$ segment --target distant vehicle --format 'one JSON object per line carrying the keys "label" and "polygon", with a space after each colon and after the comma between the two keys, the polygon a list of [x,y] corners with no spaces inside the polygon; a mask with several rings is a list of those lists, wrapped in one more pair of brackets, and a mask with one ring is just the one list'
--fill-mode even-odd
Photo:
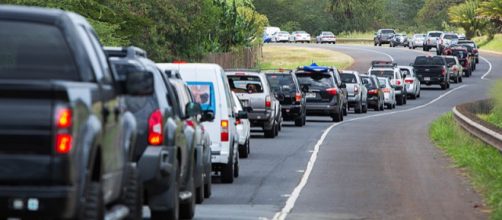
{"label": "distant vehicle", "polygon": [[465,35],[466,34],[458,34],[459,40],[468,40]]}
{"label": "distant vehicle", "polygon": [[458,39],[459,40],[457,35],[453,33],[442,33],[435,43],[437,43],[436,50],[437,55],[441,55],[443,51],[445,48],[450,46],[451,45],[455,45],[458,43]]}
{"label": "distant vehicle", "polygon": [[367,95],[368,107],[370,108],[374,108],[375,111],[380,111],[384,110],[385,104],[385,98],[383,90],[380,85],[379,81],[375,75],[360,75],[361,78],[363,83],[367,89]]}
{"label": "distant vehicle", "polygon": [[307,115],[330,116],[334,122],[339,122],[343,120],[344,106],[344,101],[343,93],[341,91],[342,88],[338,87],[333,74],[334,69],[329,67],[319,66],[314,63],[309,66],[298,67],[295,73],[302,89],[305,93],[307,104]]}
{"label": "distant vehicle", "polygon": [[272,41],[272,35],[270,35],[264,34],[263,37],[263,42],[266,43],[271,43]]}
{"label": "distant vehicle", "polygon": [[397,33],[399,34],[395,34],[390,40],[390,47],[403,46],[405,47],[408,46],[408,38],[406,34],[402,33]]}
{"label": "distant vehicle", "polygon": [[462,82],[463,67],[462,66],[458,60],[459,59],[455,56],[444,56],[448,65],[449,70],[450,74],[450,80],[453,80],[454,83],[457,83]]}
{"label": "distant vehicle", "polygon": [[[246,117],[242,117],[242,116],[237,120],[236,121],[236,127],[239,138],[239,156],[242,158],[247,158],[250,153],[250,138],[251,134],[250,122],[248,118]],[[239,114],[239,112],[246,112],[241,102],[235,94],[236,93],[232,92],[232,96],[235,103],[236,104],[234,108],[234,114]]]}
{"label": "distant vehicle", "polygon": [[436,48],[437,46],[437,39],[444,33],[440,31],[429,31],[426,36],[423,46],[423,51],[428,51],[432,48]]}
{"label": "distant vehicle", "polygon": [[407,94],[409,98],[414,99],[420,97],[421,91],[421,84],[419,80],[416,75],[415,71],[412,66],[398,66],[399,69],[404,80],[406,91]]}
{"label": "distant vehicle", "polygon": [[305,43],[310,43],[311,39],[311,35],[304,31],[294,31],[296,32],[292,32],[290,36],[290,41],[294,43],[298,42]]}
{"label": "distant vehicle", "polygon": [[445,90],[449,88],[449,82],[450,76],[446,60],[443,56],[433,56],[435,57],[427,56],[417,56],[414,62],[413,66],[418,78],[422,84],[424,84],[428,86],[433,85],[440,85],[441,89]]}
{"label": "distant vehicle", "polygon": [[452,47],[445,48],[444,53],[445,55],[449,55],[456,56],[463,68],[464,75],[467,77],[470,77],[474,68],[473,67],[475,61],[474,57],[470,55],[466,47],[462,46],[450,46]]}
{"label": "distant vehicle", "polygon": [[380,46],[383,44],[389,44],[396,33],[393,29],[380,29],[375,33],[374,40],[374,46]]}
{"label": "distant vehicle", "polygon": [[284,31],[280,31],[280,32],[275,33],[273,38],[274,40],[272,41],[277,42],[281,42],[285,43],[290,41],[290,34],[288,32]]}
{"label": "distant vehicle", "polygon": [[222,183],[233,183],[234,179],[239,176],[239,166],[238,135],[236,129],[236,120],[239,119],[239,115],[234,115],[233,111],[235,103],[233,101],[231,91],[224,71],[219,65],[215,64],[157,64],[160,69],[178,71],[181,77],[187,84],[196,101],[201,105],[204,115],[211,116],[211,120],[201,123],[208,132],[211,140],[212,169],[221,176]]}
{"label": "distant vehicle", "polygon": [[[131,112],[123,106],[126,96],[150,96],[153,92],[153,74],[146,71],[135,71],[119,77],[110,65],[95,31],[85,18],[77,14],[56,9],[1,5],[0,10],[0,24],[2,55],[0,71],[0,112],[0,141],[1,145],[0,156],[0,204],[0,219],[105,219],[105,214],[118,215],[128,211],[127,219],[142,219],[142,186],[134,157],[137,123]],[[10,59],[5,63],[6,54]]]}
{"label": "distant vehicle", "polygon": [[339,90],[342,95],[343,105],[343,114],[344,116],[348,115],[348,92],[345,84],[342,80],[340,74],[340,73],[336,67],[331,67],[333,75],[334,75],[335,83],[336,83],[338,88],[340,88]]}
{"label": "distant vehicle", "polygon": [[368,71],[368,75],[374,75],[378,77],[385,77],[389,78],[391,83],[394,87],[396,95],[397,105],[402,105],[407,103],[407,91],[405,85],[405,83],[400,70],[397,66],[397,64],[390,61],[372,61],[372,65]]}
{"label": "distant vehicle", "polygon": [[273,138],[277,136],[282,126],[282,119],[281,106],[274,93],[271,89],[265,76],[258,71],[250,70],[226,70],[226,74],[228,78],[228,82],[231,90],[235,93],[241,102],[244,108],[249,108],[248,115],[252,127],[258,127],[262,128],[266,138]]}
{"label": "distant vehicle", "polygon": [[332,44],[336,44],[336,36],[331,32],[326,32],[322,31],[321,34],[316,37],[316,43],[320,43],[321,44],[325,43]]}
{"label": "distant vehicle", "polygon": [[475,42],[471,40],[459,40],[457,44],[460,45],[467,45],[471,47],[472,49],[472,53],[475,57],[475,63],[479,63],[479,51],[477,46]]}
{"label": "distant vehicle", "polygon": [[395,91],[394,87],[390,84],[390,82],[389,78],[385,77],[378,77],[379,83],[382,90],[384,94],[384,102],[388,109],[392,109],[396,107],[396,100]]}
{"label": "distant vehicle", "polygon": [[414,34],[411,40],[408,41],[408,44],[410,49],[414,49],[418,47],[423,47],[425,38],[427,36],[424,34]]}
{"label": "distant vehicle", "polygon": [[278,96],[282,111],[282,116],[285,121],[294,121],[295,125],[299,127],[306,125],[306,100],[305,93],[301,89],[300,85],[296,76],[291,70],[286,70],[281,69],[277,70],[261,70],[266,76],[268,81],[271,88]]}
{"label": "distant vehicle", "polygon": [[356,71],[345,70],[340,72],[340,74],[342,81],[346,85],[348,93],[348,108],[354,108],[355,113],[366,113],[368,108],[367,95],[367,89],[364,85],[359,75],[361,75]]}
{"label": "distant vehicle", "polygon": [[269,35],[267,36],[272,36],[272,35],[281,31],[281,29],[277,27],[273,27],[269,26],[270,27],[265,27],[264,34]]}

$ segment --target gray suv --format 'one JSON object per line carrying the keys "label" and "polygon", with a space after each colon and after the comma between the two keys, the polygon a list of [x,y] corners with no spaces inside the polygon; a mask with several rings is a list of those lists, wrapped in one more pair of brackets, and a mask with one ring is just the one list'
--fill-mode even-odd
{"label": "gray suv", "polygon": [[367,96],[367,89],[364,85],[357,71],[346,70],[348,71],[341,71],[340,74],[342,82],[346,84],[346,88],[348,93],[348,108],[354,108],[355,113],[366,113],[368,109]]}
{"label": "gray suv", "polygon": [[428,51],[432,48],[437,48],[437,39],[444,33],[440,31],[429,31],[426,36],[423,45],[423,51]]}
{"label": "gray suv", "polygon": [[243,108],[248,110],[248,117],[252,127],[259,127],[263,128],[264,133],[267,138],[273,138],[279,134],[277,133],[281,130],[282,120],[281,106],[276,97],[277,95],[271,89],[265,75],[257,71],[249,70],[227,70],[226,72],[231,90],[237,95],[243,106]]}
{"label": "gray suv", "polygon": [[375,33],[374,40],[374,46],[380,46],[383,44],[390,44],[391,39],[393,38],[396,33],[395,33],[394,29],[380,29]]}

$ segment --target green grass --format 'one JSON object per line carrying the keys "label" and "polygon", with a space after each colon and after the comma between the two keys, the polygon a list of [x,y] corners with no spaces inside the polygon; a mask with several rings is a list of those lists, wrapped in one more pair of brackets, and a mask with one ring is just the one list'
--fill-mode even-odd
{"label": "green grass", "polygon": [[321,66],[334,66],[341,70],[349,67],[353,64],[354,60],[348,55],[330,50],[317,48],[308,48],[288,46],[266,45],[263,48],[263,57],[260,61],[259,67],[262,69],[278,69],[276,68],[294,69],[300,66],[309,65],[314,62]]}
{"label": "green grass", "polygon": [[337,38],[342,38],[359,39],[373,39],[374,35],[374,33],[372,32],[340,32],[342,33],[337,34]]}
{"label": "green grass", "polygon": [[499,127],[502,128],[502,96],[499,94],[502,94],[502,80],[496,80],[491,86],[489,93],[493,101],[493,109],[487,114],[478,114],[478,117]]}
{"label": "green grass", "polygon": [[490,123],[495,125],[496,126],[500,128],[502,128],[502,119],[499,114],[489,113],[491,114],[477,114],[478,117],[483,120]]}
{"label": "green grass", "polygon": [[487,37],[486,36],[478,37],[474,38],[473,40],[478,44],[481,49],[497,52],[502,52],[502,34],[498,34],[496,35],[495,35],[494,39],[490,41],[487,41]]}
{"label": "green grass", "polygon": [[502,154],[497,150],[472,137],[455,123],[451,112],[432,122],[429,132],[431,138],[434,142],[444,153],[450,157],[456,166],[466,170],[469,177],[474,186],[483,196],[484,200],[491,210],[491,219],[502,219]]}

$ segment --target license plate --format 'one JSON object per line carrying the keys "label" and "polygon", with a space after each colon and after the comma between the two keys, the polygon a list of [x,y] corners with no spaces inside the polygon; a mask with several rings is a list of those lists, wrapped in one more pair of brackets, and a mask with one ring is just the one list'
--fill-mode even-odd
{"label": "license plate", "polygon": [[430,77],[424,77],[425,82],[426,81],[430,81]]}
{"label": "license plate", "polygon": [[306,96],[306,98],[316,98],[316,93],[307,93]]}

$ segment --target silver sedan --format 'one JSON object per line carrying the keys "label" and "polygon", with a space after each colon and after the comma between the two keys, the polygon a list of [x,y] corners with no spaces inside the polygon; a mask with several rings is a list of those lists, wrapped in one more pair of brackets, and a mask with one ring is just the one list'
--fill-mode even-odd
{"label": "silver sedan", "polygon": [[417,77],[412,66],[398,66],[403,77],[405,82],[405,87],[408,95],[411,99],[415,99],[419,97],[420,97],[421,88],[420,90],[421,85],[420,81]]}

